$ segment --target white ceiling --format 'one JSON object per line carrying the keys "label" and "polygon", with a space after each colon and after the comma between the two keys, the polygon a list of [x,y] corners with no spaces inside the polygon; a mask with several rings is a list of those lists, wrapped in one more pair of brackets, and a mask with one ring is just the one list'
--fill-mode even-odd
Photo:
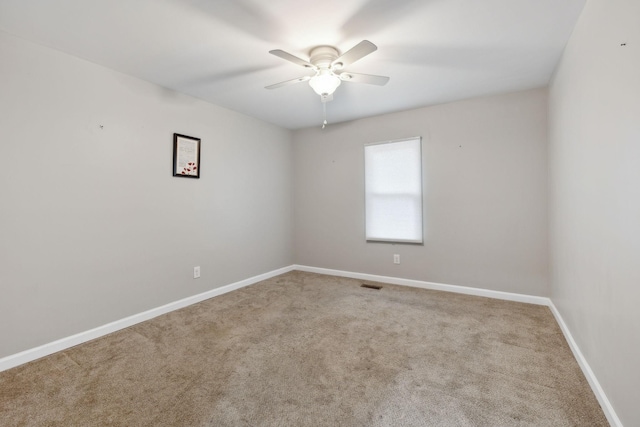
{"label": "white ceiling", "polygon": [[305,69],[269,54],[268,50],[281,49],[307,60],[310,48],[319,45],[334,45],[343,53],[365,38],[377,45],[378,50],[347,68],[352,72],[390,76],[390,82],[384,87],[343,82],[327,107],[328,121],[333,123],[472,97],[541,87],[547,84],[586,0],[326,0],[322,1],[264,0],[0,0],[0,29],[23,38],[54,48],[139,78],[290,129],[319,125],[322,121],[322,103],[306,82],[267,91],[264,86],[309,74]]}

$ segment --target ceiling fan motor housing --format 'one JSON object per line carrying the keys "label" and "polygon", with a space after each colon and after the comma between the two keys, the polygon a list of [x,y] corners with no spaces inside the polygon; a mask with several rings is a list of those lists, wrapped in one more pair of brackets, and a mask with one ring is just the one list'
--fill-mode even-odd
{"label": "ceiling fan motor housing", "polygon": [[330,69],[332,62],[336,60],[339,56],[339,52],[333,47],[329,46],[319,46],[314,48],[310,52],[310,62],[316,67],[320,69]]}

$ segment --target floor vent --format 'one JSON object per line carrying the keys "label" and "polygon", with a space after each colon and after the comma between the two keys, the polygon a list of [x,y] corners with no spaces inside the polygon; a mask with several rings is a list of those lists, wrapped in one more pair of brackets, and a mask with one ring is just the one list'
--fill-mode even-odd
{"label": "floor vent", "polygon": [[382,289],[382,286],[367,284],[361,284],[361,287],[371,289],[378,290]]}

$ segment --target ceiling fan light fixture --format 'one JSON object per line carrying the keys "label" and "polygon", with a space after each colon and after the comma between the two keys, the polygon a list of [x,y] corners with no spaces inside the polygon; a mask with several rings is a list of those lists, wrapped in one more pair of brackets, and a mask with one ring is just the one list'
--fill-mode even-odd
{"label": "ceiling fan light fixture", "polygon": [[341,79],[335,74],[329,70],[320,70],[317,75],[312,77],[309,81],[310,85],[317,94],[321,96],[326,95],[330,95],[334,93],[337,88],[341,83]]}

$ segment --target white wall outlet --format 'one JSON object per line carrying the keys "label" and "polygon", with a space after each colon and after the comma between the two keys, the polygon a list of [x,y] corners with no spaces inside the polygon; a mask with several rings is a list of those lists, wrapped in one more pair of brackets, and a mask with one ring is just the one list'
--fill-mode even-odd
{"label": "white wall outlet", "polygon": [[393,263],[396,264],[400,264],[400,255],[398,254],[394,254],[393,257]]}
{"label": "white wall outlet", "polygon": [[193,270],[193,279],[200,278],[200,266],[195,266]]}

